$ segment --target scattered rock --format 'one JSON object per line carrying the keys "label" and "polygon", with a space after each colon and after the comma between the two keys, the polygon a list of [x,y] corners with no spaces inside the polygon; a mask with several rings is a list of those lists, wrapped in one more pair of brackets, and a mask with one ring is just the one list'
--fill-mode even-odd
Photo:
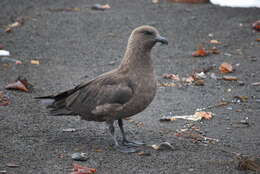
{"label": "scattered rock", "polygon": [[10,52],[6,50],[0,50],[0,56],[10,56]]}
{"label": "scattered rock", "polygon": [[74,153],[71,155],[71,156],[73,160],[78,161],[87,161],[89,158],[86,153],[78,152]]}
{"label": "scattered rock", "polygon": [[250,85],[254,86],[260,86],[260,82],[255,82]]}
{"label": "scattered rock", "polygon": [[20,167],[20,165],[10,162],[11,163],[7,163],[6,166],[11,168],[15,168]]}
{"label": "scattered rock", "polygon": [[66,128],[61,131],[65,132],[75,132],[77,130],[74,128]]}
{"label": "scattered rock", "polygon": [[168,142],[163,142],[158,145],[154,144],[155,145],[151,145],[152,148],[156,150],[175,150],[175,148]]}

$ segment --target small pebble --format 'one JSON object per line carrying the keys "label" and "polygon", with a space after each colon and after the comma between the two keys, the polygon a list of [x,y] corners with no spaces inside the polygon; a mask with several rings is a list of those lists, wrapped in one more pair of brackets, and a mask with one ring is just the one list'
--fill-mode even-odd
{"label": "small pebble", "polygon": [[238,81],[239,86],[244,86],[246,84],[242,81]]}
{"label": "small pebble", "polygon": [[77,153],[73,153],[71,156],[73,160],[78,161],[86,161],[90,158],[89,157],[88,158],[86,153],[81,153],[83,152],[79,153],[81,152],[76,152]]}
{"label": "small pebble", "polygon": [[190,172],[195,171],[193,170],[195,169],[191,168],[187,170]]}
{"label": "small pebble", "polygon": [[163,142],[158,145],[156,145],[156,144],[151,146],[153,149],[158,150],[166,150],[166,149],[170,150],[174,150],[175,148],[168,142]]}

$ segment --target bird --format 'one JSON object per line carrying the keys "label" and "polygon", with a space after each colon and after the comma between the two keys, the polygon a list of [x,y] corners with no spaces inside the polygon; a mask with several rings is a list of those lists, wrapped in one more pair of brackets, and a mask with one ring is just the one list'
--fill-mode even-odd
{"label": "bird", "polygon": [[[133,30],[129,37],[125,53],[121,62],[118,67],[110,71],[100,75],[93,79],[82,83],[72,89],[60,93],[56,95],[52,95],[40,97],[36,97],[36,99],[40,100],[47,105],[51,115],[55,116],[62,115],[79,115],[82,120],[100,122],[104,122],[108,125],[108,129],[113,140],[115,149],[121,152],[127,153],[136,152],[136,148],[144,144],[143,142],[133,141],[129,141],[126,136],[123,125],[123,119],[133,116],[143,111],[153,100],[155,96],[157,87],[157,82],[153,62],[151,55],[151,51],[157,42],[168,45],[168,40],[160,35],[158,30],[154,27],[147,25],[137,27]],[[122,135],[122,143],[119,143],[115,135],[115,122],[117,122]]]}

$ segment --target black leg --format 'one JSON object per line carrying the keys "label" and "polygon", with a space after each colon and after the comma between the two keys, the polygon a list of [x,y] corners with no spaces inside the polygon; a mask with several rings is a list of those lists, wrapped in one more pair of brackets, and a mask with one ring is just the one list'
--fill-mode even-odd
{"label": "black leg", "polygon": [[136,152],[136,149],[131,148],[124,146],[120,146],[116,138],[115,134],[114,121],[112,122],[106,123],[108,124],[110,133],[114,141],[116,150],[117,150],[124,153],[131,153]]}
{"label": "black leg", "polygon": [[121,131],[123,140],[123,145],[129,146],[133,146],[136,147],[144,145],[144,143],[143,142],[131,141],[127,140],[124,130],[123,125],[123,120],[121,119],[119,119],[118,122],[119,127]]}

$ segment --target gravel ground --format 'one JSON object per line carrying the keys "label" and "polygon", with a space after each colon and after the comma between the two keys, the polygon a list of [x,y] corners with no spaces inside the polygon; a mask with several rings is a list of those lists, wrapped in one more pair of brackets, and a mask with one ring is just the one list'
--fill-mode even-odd
{"label": "gravel ground", "polygon": [[[247,9],[238,9],[218,7],[210,4],[179,4],[164,2],[155,4],[147,0],[136,0],[128,1],[114,0],[108,1],[62,0],[53,1],[49,0],[0,0],[0,41],[11,54],[10,58],[14,58],[22,61],[21,65],[8,65],[0,60],[0,90],[11,99],[11,103],[7,106],[0,106],[0,170],[6,170],[8,174],[67,174],[71,172],[73,162],[70,155],[75,152],[85,152],[89,157],[88,161],[76,163],[98,169],[97,174],[111,174],[122,173],[127,174],[190,173],[203,174],[214,173],[241,174],[250,172],[237,170],[237,161],[232,161],[234,157],[233,152],[256,156],[260,154],[260,123],[259,111],[260,86],[251,86],[251,83],[260,81],[260,60],[259,43],[255,40],[260,37],[252,28],[251,24],[260,18],[260,10],[255,8]],[[127,41],[132,29],[143,24],[153,25],[170,41],[168,46],[157,45],[152,53],[159,82],[171,82],[162,79],[162,74],[167,73],[177,74],[181,77],[187,77],[195,70],[213,66],[213,70],[208,73],[204,86],[191,85],[180,87],[160,87],[152,104],[143,112],[130,119],[126,125],[127,135],[133,139],[143,140],[148,144],[154,144],[166,141],[170,143],[176,148],[172,151],[168,150],[156,151],[149,147],[139,148],[145,152],[150,153],[150,156],[141,156],[135,153],[131,154],[123,154],[116,151],[112,148],[113,142],[109,136],[105,124],[92,122],[85,122],[76,117],[55,117],[49,116],[45,108],[37,103],[33,97],[51,94],[68,89],[82,82],[114,68],[120,63]],[[193,114],[197,108],[201,108],[216,104],[223,100],[232,101],[234,96],[248,96],[248,101],[220,107],[215,107],[206,110],[214,113],[213,119],[194,122],[183,120],[177,120],[173,122],[159,122],[161,116]],[[212,73],[218,74],[218,66],[223,62],[231,63],[236,70],[231,75],[235,76],[245,83],[242,87],[237,81],[214,80],[208,76]],[[176,131],[194,124],[205,136],[218,139],[218,142],[200,142],[181,136],[176,136]],[[32,92],[27,93],[15,91],[8,91],[4,89],[5,85],[16,80],[19,75],[26,77],[34,86]],[[215,46],[220,50],[220,54],[199,58],[191,57],[192,53],[200,44],[207,48],[213,47],[209,42],[213,38],[222,42]],[[13,22],[20,17],[25,18],[24,25],[13,29],[11,33],[4,33],[5,26]],[[93,3],[110,3],[111,9],[104,11],[94,11],[89,8]],[[51,12],[48,8],[73,8],[80,8],[80,11],[68,12]],[[249,126],[233,124],[247,118]],[[32,65],[29,60],[39,60],[41,65]],[[75,128],[76,132],[62,132],[67,128]],[[19,164],[16,168],[7,167],[8,163]]]}

